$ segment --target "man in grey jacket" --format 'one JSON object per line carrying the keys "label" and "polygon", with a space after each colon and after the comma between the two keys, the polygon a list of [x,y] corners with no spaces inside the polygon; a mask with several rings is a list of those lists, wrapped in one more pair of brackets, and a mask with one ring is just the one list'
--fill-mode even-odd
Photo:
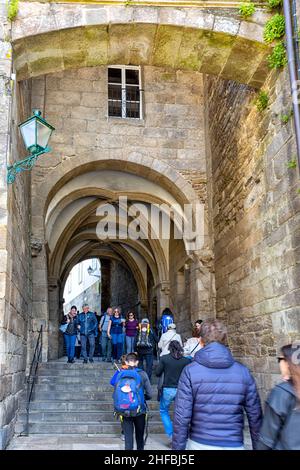
{"label": "man in grey jacket", "polygon": [[109,322],[112,316],[113,310],[111,307],[108,307],[106,312],[101,318],[99,324],[99,331],[101,334],[101,339],[102,357],[102,361],[106,362],[104,361],[110,362],[111,360],[111,354],[112,350],[111,339],[107,336],[108,326]]}

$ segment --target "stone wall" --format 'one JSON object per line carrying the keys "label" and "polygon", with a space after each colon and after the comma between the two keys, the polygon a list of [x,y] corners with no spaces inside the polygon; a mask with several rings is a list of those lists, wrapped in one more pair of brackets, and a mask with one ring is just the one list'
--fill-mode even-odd
{"label": "stone wall", "polygon": [[[114,307],[120,306],[122,310],[122,314],[125,315],[128,311],[131,308],[137,303],[139,298],[137,286],[132,273],[127,269],[120,263],[114,260],[111,261],[110,278],[110,292],[111,306]],[[133,312],[138,313],[137,307],[135,307]]]}
{"label": "stone wall", "polygon": [[32,106],[41,109],[45,117],[56,129],[51,139],[53,152],[40,159],[33,173],[33,182],[37,183],[45,176],[49,169],[59,165],[62,160],[84,152],[90,148],[101,148],[103,153],[119,155],[121,159],[129,159],[136,154],[158,158],[181,171],[197,171],[205,175],[206,169],[204,139],[202,75],[196,72],[171,71],[163,68],[144,66],[142,76],[144,115],[142,120],[107,118],[107,67],[95,67],[72,70],[51,74],[33,80],[33,95]]}
{"label": "stone wall", "polygon": [[230,345],[235,355],[254,370],[260,390],[269,390],[276,378],[277,368],[275,357],[279,346],[300,336],[299,305],[300,296],[299,281],[300,276],[299,257],[300,252],[299,225],[300,198],[298,193],[298,169],[288,169],[288,163],[296,158],[292,118],[286,125],[282,121],[282,115],[289,113],[291,106],[287,70],[278,76],[272,73],[265,87],[270,97],[270,106],[260,114],[253,102],[256,94],[251,88],[228,81],[224,81],[211,77],[205,77],[205,92],[207,107],[209,144],[212,157],[212,194],[217,304],[217,316],[228,324]]}
{"label": "stone wall", "polygon": [[6,14],[5,3],[0,2],[0,47],[3,54],[0,66],[0,172],[0,383],[0,449],[5,448],[13,433],[16,416],[25,381],[28,329],[30,324],[31,310],[31,285],[29,239],[30,212],[29,207],[29,192],[30,176],[25,173],[18,175],[14,184],[7,187],[6,180],[6,165],[11,164],[25,156],[25,150],[21,144],[16,126],[12,126],[12,122],[19,122],[30,114],[30,83],[26,82],[16,86],[11,79],[11,58],[10,45],[6,38],[9,33],[6,22]]}

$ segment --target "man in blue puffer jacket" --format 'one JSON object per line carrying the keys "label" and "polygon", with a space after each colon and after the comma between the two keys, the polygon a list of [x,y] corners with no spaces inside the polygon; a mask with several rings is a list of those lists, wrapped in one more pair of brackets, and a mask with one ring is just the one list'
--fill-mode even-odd
{"label": "man in blue puffer jacket", "polygon": [[244,409],[247,415],[253,447],[255,449],[262,420],[262,413],[260,401],[255,382],[247,367],[235,361],[229,349],[225,346],[226,340],[226,327],[218,320],[210,319],[203,322],[201,326],[200,341],[203,348],[197,352],[192,363],[184,368],[179,380],[175,404],[173,440],[172,445],[173,450],[244,450],[243,441],[244,415]]}

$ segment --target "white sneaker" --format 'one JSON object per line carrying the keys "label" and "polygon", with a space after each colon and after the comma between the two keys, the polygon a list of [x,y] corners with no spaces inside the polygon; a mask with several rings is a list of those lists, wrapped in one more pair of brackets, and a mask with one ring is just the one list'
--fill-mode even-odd
{"label": "white sneaker", "polygon": [[120,437],[122,441],[125,441],[125,435],[123,434],[122,433]]}

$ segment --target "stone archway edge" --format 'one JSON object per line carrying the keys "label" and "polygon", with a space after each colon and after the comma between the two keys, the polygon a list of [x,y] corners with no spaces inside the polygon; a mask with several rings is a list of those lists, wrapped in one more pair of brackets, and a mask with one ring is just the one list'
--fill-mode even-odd
{"label": "stone archway edge", "polygon": [[[223,2],[222,6],[216,2],[204,2],[187,5],[183,1],[181,6],[171,9],[172,4],[161,6],[154,1],[141,5],[138,1],[130,7],[126,6],[126,1],[110,2],[74,2],[53,2],[40,3],[37,9],[36,0],[28,2],[20,2],[18,15],[12,26],[12,41],[31,36],[56,31],[63,29],[88,26],[127,23],[148,23],[204,29],[222,33],[241,36],[254,41],[263,42],[262,34],[264,23],[270,15],[265,9],[261,9],[253,15],[251,21],[244,21],[237,13],[236,18],[222,9],[227,7],[238,8],[240,2]],[[209,8],[217,9],[215,11]]]}
{"label": "stone archway edge", "polygon": [[[180,7],[205,8],[238,8],[242,2],[242,0],[233,1],[229,0],[159,0],[92,0],[45,0],[41,3],[50,3],[63,4],[68,3],[77,4],[95,5],[120,5],[133,6],[137,5],[142,6],[150,6],[154,7],[161,6]],[[257,2],[252,2],[255,6],[260,7],[265,7],[267,4],[263,1],[255,1]],[[28,0],[32,3],[40,3],[40,0]]]}
{"label": "stone archway edge", "polygon": [[12,27],[12,39],[14,46],[14,57],[18,80],[73,68],[120,63],[142,65],[165,66],[180,69],[186,69],[219,75],[225,79],[232,79],[259,88],[263,83],[269,71],[264,63],[270,48],[263,43],[263,26],[269,14],[260,8],[250,21],[244,21],[238,16],[229,15],[227,10],[193,7],[179,7],[175,8],[139,5],[127,7],[123,5],[52,3],[40,3],[38,10],[35,2],[21,2],[18,16]]}

